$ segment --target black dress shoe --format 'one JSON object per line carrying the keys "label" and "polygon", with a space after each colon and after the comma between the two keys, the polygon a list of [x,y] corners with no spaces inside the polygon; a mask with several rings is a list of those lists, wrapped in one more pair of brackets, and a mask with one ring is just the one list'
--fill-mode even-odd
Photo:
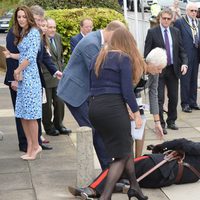
{"label": "black dress shoe", "polygon": [[191,109],[196,110],[200,110],[200,106],[198,105],[194,105],[196,106],[190,106]]}
{"label": "black dress shoe", "polygon": [[179,129],[176,125],[175,123],[170,123],[172,124],[168,124],[167,127],[168,128],[172,130],[178,130]]}
{"label": "black dress shoe", "polygon": [[186,105],[182,107],[182,111],[187,113],[191,113],[192,111],[192,110],[189,105]]}
{"label": "black dress shoe", "polygon": [[167,133],[167,132],[166,128],[163,128],[163,134],[166,135]]}
{"label": "black dress shoe", "polygon": [[72,131],[69,129],[65,127],[62,127],[58,129],[59,133],[65,135],[69,135]]}
{"label": "black dress shoe", "polygon": [[53,130],[46,131],[46,134],[52,136],[58,136],[59,135],[59,131],[55,129],[51,129]]}
{"label": "black dress shoe", "polygon": [[86,197],[86,199],[89,197],[97,197],[95,190],[91,189],[93,188],[88,187],[84,188],[80,188],[68,186],[68,189],[71,194],[75,196],[82,196],[82,195]]}
{"label": "black dress shoe", "polygon": [[42,150],[52,150],[54,148],[50,146],[45,144],[41,144],[40,146],[42,147]]}

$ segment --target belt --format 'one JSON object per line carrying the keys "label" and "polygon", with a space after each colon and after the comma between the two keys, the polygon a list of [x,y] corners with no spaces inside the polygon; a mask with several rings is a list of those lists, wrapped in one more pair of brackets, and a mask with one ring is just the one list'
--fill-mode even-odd
{"label": "belt", "polygon": [[178,171],[177,176],[175,180],[176,185],[178,183],[180,183],[180,181],[183,175],[183,171],[184,167],[187,167],[189,169],[200,179],[200,172],[194,167],[188,163],[184,162],[178,162]]}

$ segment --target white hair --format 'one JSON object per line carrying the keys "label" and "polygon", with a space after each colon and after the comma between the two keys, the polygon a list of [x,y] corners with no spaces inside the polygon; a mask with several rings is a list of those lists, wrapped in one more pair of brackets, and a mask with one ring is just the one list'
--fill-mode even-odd
{"label": "white hair", "polygon": [[152,49],[148,55],[147,54],[146,61],[147,63],[152,64],[155,66],[159,66],[163,68],[166,67],[167,63],[167,57],[166,50],[158,47],[157,47],[153,49]]}
{"label": "white hair", "polygon": [[186,11],[188,11],[192,8],[190,7],[194,8],[195,7],[198,11],[198,7],[197,3],[193,2],[188,2],[190,3],[187,3],[186,7]]}

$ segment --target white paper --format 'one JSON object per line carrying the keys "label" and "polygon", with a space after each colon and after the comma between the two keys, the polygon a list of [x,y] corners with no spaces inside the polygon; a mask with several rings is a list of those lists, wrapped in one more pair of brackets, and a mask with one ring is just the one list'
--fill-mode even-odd
{"label": "white paper", "polygon": [[42,104],[48,103],[47,102],[46,93],[45,88],[42,88]]}
{"label": "white paper", "polygon": [[142,117],[142,121],[143,121],[142,125],[140,129],[136,129],[135,126],[136,128],[135,121],[131,121],[131,134],[133,139],[136,140],[142,140],[144,132],[146,122],[146,118],[144,117]]}

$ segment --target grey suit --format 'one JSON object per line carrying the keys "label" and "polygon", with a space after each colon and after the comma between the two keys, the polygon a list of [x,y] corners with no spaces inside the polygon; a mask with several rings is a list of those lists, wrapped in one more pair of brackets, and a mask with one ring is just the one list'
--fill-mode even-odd
{"label": "grey suit", "polygon": [[158,97],[158,92],[157,87],[158,89],[158,83],[159,75],[151,75],[151,73],[148,77],[147,85],[146,86],[149,90],[149,99],[150,109],[150,113],[154,115],[159,114]]}
{"label": "grey suit", "polygon": [[[92,126],[89,120],[88,113],[88,99],[90,92],[90,63],[93,57],[100,51],[101,45],[101,31],[96,31],[90,33],[79,42],[74,50],[64,71],[61,79],[58,85],[57,93],[60,98],[65,101],[65,103],[80,126],[87,126],[92,127]],[[107,167],[108,163],[111,159],[107,158],[102,140],[97,132],[93,130],[93,140],[94,146],[102,168],[103,169]]]}
{"label": "grey suit", "polygon": [[[52,131],[56,129],[60,130],[63,126],[62,121],[63,123],[64,113],[64,104],[62,100],[58,97],[56,93],[58,82],[57,78],[56,78],[52,76],[44,65],[42,65],[43,76],[44,76],[46,88],[45,89],[46,91],[47,103],[43,104],[42,111],[43,111],[42,116],[42,120],[44,128],[47,133]],[[63,51],[61,37],[60,35],[56,33],[54,39],[54,43],[55,41],[56,49],[53,45],[53,44],[49,43],[50,48],[50,52],[53,63],[55,64],[58,70],[63,71]],[[52,118],[52,101],[54,109],[53,113],[54,113],[53,121],[51,120]]]}

